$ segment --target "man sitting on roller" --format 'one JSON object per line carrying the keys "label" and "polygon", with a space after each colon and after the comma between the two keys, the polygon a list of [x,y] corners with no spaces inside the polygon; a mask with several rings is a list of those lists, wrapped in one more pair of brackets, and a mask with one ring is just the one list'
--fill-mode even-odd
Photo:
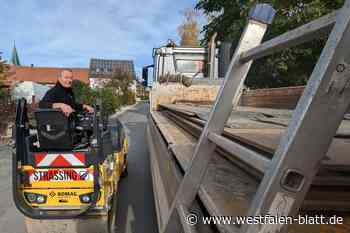
{"label": "man sitting on roller", "polygon": [[68,69],[64,69],[61,73],[55,86],[49,90],[47,92],[43,98],[39,103],[39,108],[50,108],[59,109],[68,117],[72,112],[85,110],[91,113],[95,110],[91,106],[84,104],[80,104],[75,101],[74,94],[72,90],[73,74],[72,70]]}

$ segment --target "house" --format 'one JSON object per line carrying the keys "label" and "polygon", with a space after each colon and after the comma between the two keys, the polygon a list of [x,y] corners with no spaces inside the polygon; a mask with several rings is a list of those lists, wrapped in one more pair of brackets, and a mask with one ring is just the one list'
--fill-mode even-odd
{"label": "house", "polygon": [[88,77],[89,73],[89,69],[85,68],[69,68],[61,67],[63,68],[53,67],[34,67],[33,65],[29,66],[21,66],[19,56],[17,50],[16,45],[14,44],[10,61],[10,68],[7,74],[7,79],[2,83],[6,87],[10,87],[19,82],[24,81],[31,81],[39,84],[48,85],[54,85],[57,81],[57,79],[61,73],[65,69],[71,69],[75,78],[89,85],[89,79]]}
{"label": "house", "polygon": [[[88,77],[89,69],[85,68],[67,68],[45,67],[32,67],[10,65],[10,68],[7,75],[7,79],[3,83],[4,86],[10,89],[13,96],[12,97],[16,96],[23,97],[27,98],[28,103],[35,103],[42,98],[43,94],[36,91],[34,95],[34,89],[39,90],[43,90],[47,91],[48,87],[55,85],[59,76],[64,69],[69,69],[73,71],[74,79],[80,80],[80,81],[89,85],[89,79]],[[26,90],[19,94],[17,93],[23,86],[27,88]],[[28,89],[30,86],[32,89]],[[21,95],[27,95],[26,97]],[[40,89],[37,88],[40,87]]]}
{"label": "house", "polygon": [[89,69],[85,68],[65,68],[49,67],[19,66],[11,65],[5,84],[10,85],[20,81],[30,81],[35,82],[41,84],[52,86],[56,83],[59,76],[64,69],[72,69],[74,78],[83,82],[84,83],[89,84]]}
{"label": "house", "polygon": [[145,86],[142,83],[138,82],[137,81],[136,88],[136,97],[141,98],[139,99],[144,99],[148,97],[149,95],[149,91],[147,91]]}
{"label": "house", "polygon": [[135,79],[136,75],[135,74],[134,64],[133,61],[129,60],[118,60],[104,59],[100,59],[92,58],[90,61],[89,74],[89,78],[90,86],[94,88],[95,87],[101,87],[107,83],[108,81],[112,79],[114,74],[116,73],[129,74]]}

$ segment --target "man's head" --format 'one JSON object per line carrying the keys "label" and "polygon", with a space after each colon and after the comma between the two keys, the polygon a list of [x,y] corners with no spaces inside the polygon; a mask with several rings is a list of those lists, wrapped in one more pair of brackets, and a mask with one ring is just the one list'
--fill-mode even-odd
{"label": "man's head", "polygon": [[63,87],[67,88],[71,88],[73,79],[73,74],[72,70],[68,69],[63,69],[58,79],[58,81]]}

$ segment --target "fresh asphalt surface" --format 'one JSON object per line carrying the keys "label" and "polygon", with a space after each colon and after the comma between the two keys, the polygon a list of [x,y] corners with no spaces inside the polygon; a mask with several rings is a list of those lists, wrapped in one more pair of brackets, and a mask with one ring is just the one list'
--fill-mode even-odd
{"label": "fresh asphalt surface", "polygon": [[152,180],[150,170],[148,145],[145,137],[147,121],[147,115],[149,111],[149,105],[141,102],[131,109],[117,117],[125,124],[129,138],[128,169],[128,176],[122,179],[119,185],[119,192],[117,215],[117,233],[158,233],[157,224],[152,187]]}
{"label": "fresh asphalt surface", "polygon": [[[142,102],[117,117],[125,124],[129,140],[128,169],[129,175],[120,181],[118,195],[117,222],[117,228],[116,233],[157,233],[157,226],[152,187],[152,183],[150,169],[148,149],[145,136],[146,124],[147,124],[148,104]],[[24,221],[23,217],[15,207],[12,200],[11,188],[11,157],[10,150],[6,147],[0,144],[0,233],[25,233]]]}

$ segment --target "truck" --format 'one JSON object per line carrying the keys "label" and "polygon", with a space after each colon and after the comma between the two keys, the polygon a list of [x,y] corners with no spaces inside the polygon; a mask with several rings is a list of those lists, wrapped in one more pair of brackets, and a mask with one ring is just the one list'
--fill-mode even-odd
{"label": "truck", "polygon": [[100,107],[96,105],[94,114],[85,112],[71,114],[68,119],[61,111],[53,109],[37,109],[29,114],[26,99],[19,99],[16,105],[16,116],[13,137],[12,175],[13,199],[16,207],[24,216],[27,233],[85,233],[89,232],[108,233],[115,232],[116,209],[118,190],[118,183],[121,177],[127,175],[127,165],[126,156],[128,152],[128,141],[122,123],[117,119],[108,121]]}
{"label": "truck", "polygon": [[[223,78],[213,71],[218,64],[211,61],[209,75],[197,64],[215,60],[206,53],[204,48],[162,47],[153,51],[154,64],[146,66],[144,71],[153,66],[153,82],[150,88],[150,111],[146,133],[150,154],[150,163],[159,233],[198,232],[210,232],[231,233],[235,232],[264,233],[296,232],[307,233],[332,232],[342,233],[350,232],[349,165],[349,119],[347,113],[350,103],[349,77],[350,1],[346,0],[343,8],[269,40],[263,42],[264,34],[273,20],[275,11],[269,4],[258,4],[250,11],[246,26]],[[243,94],[244,81],[254,60],[271,55],[277,52],[318,38],[326,33],[330,36],[294,109],[284,109],[275,104],[273,108],[260,108],[240,105]],[[167,72],[171,75],[185,77],[191,80],[190,85],[185,85],[181,79],[168,78],[165,82],[159,78]],[[183,64],[191,64],[192,69],[183,69]],[[148,80],[148,72],[143,72],[143,79]]]}

